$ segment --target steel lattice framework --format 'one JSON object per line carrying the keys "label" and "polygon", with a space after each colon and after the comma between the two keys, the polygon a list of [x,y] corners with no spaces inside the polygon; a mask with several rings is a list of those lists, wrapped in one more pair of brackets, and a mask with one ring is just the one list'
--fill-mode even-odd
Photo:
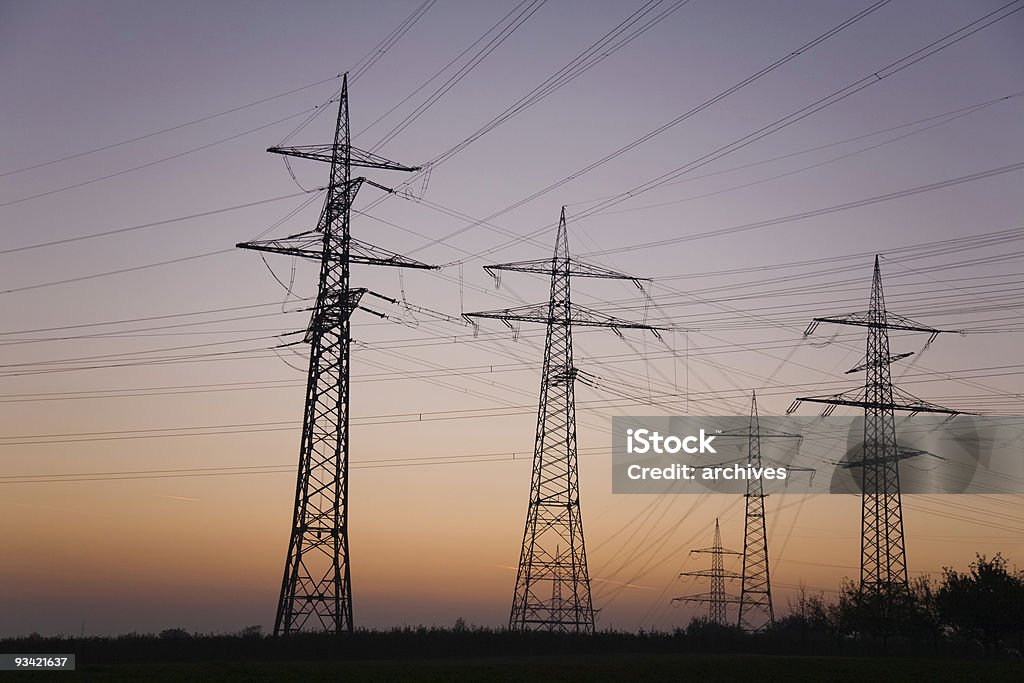
{"label": "steel lattice framework", "polygon": [[691,554],[709,554],[713,557],[711,569],[680,573],[680,577],[686,576],[693,577],[710,578],[709,592],[705,594],[697,594],[673,598],[671,603],[684,602],[692,602],[707,603],[709,607],[708,616],[709,622],[727,626],[728,618],[727,610],[729,604],[735,604],[740,601],[726,592],[725,585],[727,580],[738,579],[740,575],[730,571],[726,571],[724,567],[724,555],[741,555],[738,551],[726,549],[722,545],[719,521],[716,517],[712,547],[690,550]]}
{"label": "steel lattice framework", "polygon": [[652,330],[657,335],[657,327],[614,318],[571,303],[571,277],[587,277],[639,281],[634,277],[572,259],[568,248],[565,213],[562,207],[553,258],[485,266],[485,270],[497,279],[501,270],[550,275],[550,295],[547,304],[465,314],[466,319],[496,319],[511,325],[512,321],[544,323],[547,327],[531,483],[531,493],[509,623],[509,629],[594,633],[594,619],[579,496],[574,386],[579,372],[573,361],[572,326],[587,326]]}
{"label": "steel lattice framework", "polygon": [[[742,629],[751,632],[759,631],[774,622],[774,612],[771,593],[770,568],[765,516],[765,497],[763,481],[760,477],[749,477],[746,482],[744,527],[744,543],[738,621],[738,626]],[[801,439],[801,435],[784,433],[760,427],[755,391],[752,393],[749,426],[747,430],[723,432],[720,436],[735,436],[748,438],[747,465],[757,470],[762,469],[761,442],[762,438],[792,438]],[[789,466],[788,471],[814,471],[809,469]]]}
{"label": "steel lattice framework", "polygon": [[[738,621],[739,628],[751,632],[759,631],[775,621],[771,593],[768,546],[766,530],[763,480],[759,477],[748,477],[746,481],[745,503],[742,583]],[[756,392],[752,392],[751,409],[748,428],[721,431],[717,436],[721,438],[737,437],[749,440],[745,462],[748,467],[757,470],[762,468],[761,439],[802,439],[802,435],[787,433],[761,427],[757,411]],[[813,468],[786,465],[787,472],[816,472]],[[722,462],[709,465],[702,465],[701,469],[720,467],[729,463]]]}
{"label": "steel lattice framework", "polygon": [[860,591],[885,596],[908,588],[908,580],[899,474],[899,460],[926,454],[922,451],[902,448],[897,443],[894,410],[957,415],[959,411],[944,408],[915,398],[893,387],[890,368],[891,363],[911,355],[907,353],[891,355],[888,330],[898,330],[929,333],[928,345],[941,331],[886,311],[878,256],[875,257],[870,306],[867,313],[854,313],[846,316],[814,318],[805,333],[806,337],[822,322],[864,327],[868,329],[865,361],[846,373],[865,371],[865,383],[861,389],[831,396],[798,398],[787,412],[791,413],[803,401],[827,404],[826,415],[840,405],[864,407],[863,457],[844,466],[861,470],[862,492],[862,519]]}
{"label": "steel lattice framework", "polygon": [[[770,579],[768,545],[765,520],[764,487],[761,477],[749,477],[746,483],[745,506],[745,525],[741,592],[738,622],[739,628],[750,631],[756,631],[774,622]],[[749,434],[748,464],[759,471],[762,466],[760,446],[761,433],[757,410],[756,394],[752,394]]]}
{"label": "steel lattice framework", "polygon": [[311,345],[292,528],[273,634],[278,635],[302,631],[351,632],[353,627],[348,526],[349,419],[351,342],[350,317],[368,290],[350,288],[350,267],[353,263],[419,268],[432,267],[353,240],[350,234],[351,206],[363,183],[387,189],[362,177],[352,178],[352,167],[407,171],[418,169],[398,164],[350,146],[347,73],[343,81],[333,145],[270,148],[268,152],[330,163],[330,181],[317,229],[279,239],[239,243],[239,248],[301,256],[317,260],[321,263],[317,297],[304,340]]}

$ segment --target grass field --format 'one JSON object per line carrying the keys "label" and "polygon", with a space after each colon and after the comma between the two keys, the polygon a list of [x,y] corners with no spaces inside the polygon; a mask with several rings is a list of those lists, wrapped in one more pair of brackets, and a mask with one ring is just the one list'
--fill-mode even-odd
{"label": "grass field", "polygon": [[761,681],[813,682],[822,681],[1024,681],[1024,663],[1017,661],[992,661],[928,659],[672,654],[503,657],[496,658],[424,659],[395,661],[367,660],[321,662],[182,663],[134,664],[93,666],[81,661],[77,672],[40,672],[8,674],[4,680],[61,681],[79,680],[100,681],[170,681],[177,682],[218,681],[237,683],[267,681],[297,682],[336,681],[382,682],[419,681],[692,681],[736,681],[747,677]]}

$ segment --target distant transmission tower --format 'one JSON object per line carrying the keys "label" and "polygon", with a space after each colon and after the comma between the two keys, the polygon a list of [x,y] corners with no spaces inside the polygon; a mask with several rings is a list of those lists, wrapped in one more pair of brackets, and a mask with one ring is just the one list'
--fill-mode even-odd
{"label": "distant transmission tower", "polygon": [[[738,626],[745,631],[755,632],[775,622],[771,591],[768,546],[766,529],[763,480],[759,477],[749,477],[746,481],[745,506],[745,523],[741,595],[739,605]],[[748,438],[747,465],[757,470],[762,469],[761,442],[762,438],[803,438],[799,435],[784,433],[760,427],[755,392],[752,393],[749,429],[724,431],[719,435]],[[787,471],[814,471],[809,468],[787,466]]]}
{"label": "distant transmission tower", "polygon": [[349,288],[350,265],[361,264],[419,268],[432,267],[354,240],[350,235],[351,205],[363,182],[392,191],[362,177],[352,178],[352,167],[405,171],[416,170],[350,146],[347,73],[342,84],[334,144],[270,148],[268,152],[330,163],[330,181],[317,229],[276,240],[255,241],[238,244],[239,248],[301,256],[321,262],[317,299],[303,340],[311,346],[292,529],[273,634],[278,635],[306,630],[339,633],[353,631],[348,534],[349,402],[350,398],[350,317],[368,290]]}
{"label": "distant transmission tower", "polygon": [[609,327],[613,329],[644,329],[658,332],[656,327],[622,320],[570,303],[570,278],[583,277],[632,280],[640,287],[636,278],[571,258],[568,250],[565,211],[562,207],[553,258],[485,266],[485,270],[497,278],[496,272],[512,271],[550,275],[550,300],[542,304],[466,314],[466,318],[486,318],[500,320],[510,325],[511,321],[544,323],[547,327],[529,505],[509,625],[510,629],[594,633],[594,619],[579,500],[574,385],[579,371],[573,363],[572,326]]}
{"label": "distant transmission tower", "polygon": [[908,582],[898,461],[921,454],[925,451],[900,448],[897,443],[894,410],[904,410],[913,413],[935,413],[955,415],[959,412],[922,401],[892,386],[890,364],[913,353],[890,355],[888,330],[928,332],[927,347],[942,330],[924,326],[886,310],[878,257],[876,255],[869,311],[838,317],[814,318],[804,333],[806,338],[822,322],[868,328],[865,362],[846,373],[865,371],[864,387],[831,396],[797,398],[786,413],[792,413],[802,401],[829,404],[822,415],[831,414],[837,405],[863,407],[865,416],[862,458],[843,466],[850,468],[860,468],[862,473],[862,518],[860,587],[862,591],[887,595],[894,590],[907,590]]}
{"label": "distant transmission tower", "polygon": [[712,565],[710,570],[701,570],[689,572],[682,572],[679,576],[701,577],[710,578],[710,591],[705,594],[697,594],[673,598],[672,602],[694,602],[707,603],[709,607],[708,616],[709,622],[727,626],[728,619],[727,610],[728,604],[735,604],[739,602],[736,598],[727,594],[725,588],[725,581],[741,577],[737,573],[724,570],[724,555],[740,555],[740,552],[723,548],[722,544],[718,517],[716,518],[714,534],[712,547],[691,550],[691,554],[712,554]]}
{"label": "distant transmission tower", "polygon": [[[740,629],[755,631],[775,621],[771,593],[767,536],[766,531],[763,480],[759,477],[749,477],[746,482],[745,507],[745,526],[741,594],[738,621]],[[752,393],[749,434],[748,465],[759,470],[762,466],[760,447],[761,433],[756,404],[756,393]]]}
{"label": "distant transmission tower", "polygon": [[[763,481],[761,477],[747,477],[746,481],[742,585],[737,626],[748,632],[757,632],[775,621],[771,593],[768,545],[766,530]],[[740,437],[748,440],[748,452],[745,460],[747,468],[762,470],[761,439],[787,438],[802,439],[802,435],[786,433],[761,427],[758,416],[756,400],[756,392],[752,392],[750,420],[747,428],[720,431],[718,437]],[[814,468],[785,465],[787,472],[811,472],[813,479]],[[699,469],[711,469],[732,463],[723,462],[709,465],[701,465]],[[770,461],[773,467],[780,465]]]}

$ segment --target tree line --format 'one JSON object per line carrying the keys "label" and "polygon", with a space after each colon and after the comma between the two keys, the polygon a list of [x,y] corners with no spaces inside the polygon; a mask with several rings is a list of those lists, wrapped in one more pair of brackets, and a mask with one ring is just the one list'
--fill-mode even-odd
{"label": "tree line", "polygon": [[893,643],[924,645],[938,653],[951,649],[962,652],[979,652],[989,656],[1005,655],[1019,658],[1024,650],[1024,570],[1012,569],[1000,553],[991,558],[979,554],[964,573],[947,567],[938,578],[926,576],[916,578],[905,588],[901,586],[876,590],[862,590],[850,580],[845,580],[835,600],[827,600],[823,594],[811,594],[802,588],[789,613],[767,630],[777,637],[788,636],[802,642],[831,640],[838,651],[853,643],[879,644],[885,652]]}

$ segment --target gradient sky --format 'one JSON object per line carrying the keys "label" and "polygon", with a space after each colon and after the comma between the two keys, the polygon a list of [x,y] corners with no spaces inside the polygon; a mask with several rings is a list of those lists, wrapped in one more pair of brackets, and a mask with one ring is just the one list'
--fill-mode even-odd
{"label": "gradient sky", "polygon": [[[480,226],[455,215],[484,219],[589,165],[720,93],[868,7],[871,2],[692,0],[570,82],[434,169],[421,203],[362,188],[355,237],[447,267],[436,273],[358,269],[353,283],[430,310],[367,301],[390,320],[359,313],[355,325],[351,501],[353,601],[357,626],[507,622],[525,511],[544,330],[524,325],[517,339],[498,323],[474,330],[457,322],[458,313],[544,300],[548,285],[529,275],[506,274],[497,290],[482,264],[548,256],[560,206],[567,205],[571,250],[607,267],[654,278],[651,306],[631,283],[574,282],[574,301],[615,315],[672,325],[663,343],[644,335],[579,330],[574,339],[577,365],[600,378],[597,388],[578,386],[581,498],[598,626],[665,628],[685,623],[700,607],[669,608],[670,597],[708,590],[675,577],[701,565],[687,550],[708,545],[717,515],[726,546],[743,547],[738,496],[612,496],[608,434],[613,414],[743,414],[756,388],[762,414],[781,414],[796,395],[840,392],[859,380],[843,373],[862,359],[862,334],[822,327],[807,341],[800,336],[812,316],[866,309],[873,253],[880,253],[890,309],[935,327],[954,330],[894,373],[903,388],[933,402],[995,415],[1021,414],[1022,204],[1020,169],[794,220],[770,221],[1011,166],[1024,160],[1024,12],[1017,13],[796,123],[664,185],[587,215],[597,201],[638,188],[867,76],[1003,6],[1004,2],[895,0],[756,82],[593,170]],[[0,535],[0,634],[124,632],[182,627],[203,632],[273,624],[293,500],[305,348],[270,351],[306,324],[301,298],[315,294],[316,267],[296,263],[289,294],[255,253],[232,248],[270,229],[279,236],[313,228],[321,201],[297,194],[325,183],[325,166],[295,160],[295,177],[265,148],[281,142],[317,106],[324,111],[289,140],[292,145],[329,141],[338,82],[419,6],[419,2],[0,2]],[[378,153],[406,163],[422,164],[457,144],[562,68],[643,4],[549,0]],[[516,3],[439,0],[350,87],[354,145],[371,148],[473,57]],[[779,495],[767,501],[777,612],[800,584],[826,591],[857,573],[859,510],[856,497]],[[904,503],[911,575],[965,566],[978,551],[1024,563],[1021,497],[912,497]],[[286,196],[284,200],[72,242],[39,245]],[[922,351],[920,335],[893,335],[893,351]],[[268,254],[275,277],[288,284],[294,264]],[[372,179],[394,187],[404,175],[374,172]]]}

